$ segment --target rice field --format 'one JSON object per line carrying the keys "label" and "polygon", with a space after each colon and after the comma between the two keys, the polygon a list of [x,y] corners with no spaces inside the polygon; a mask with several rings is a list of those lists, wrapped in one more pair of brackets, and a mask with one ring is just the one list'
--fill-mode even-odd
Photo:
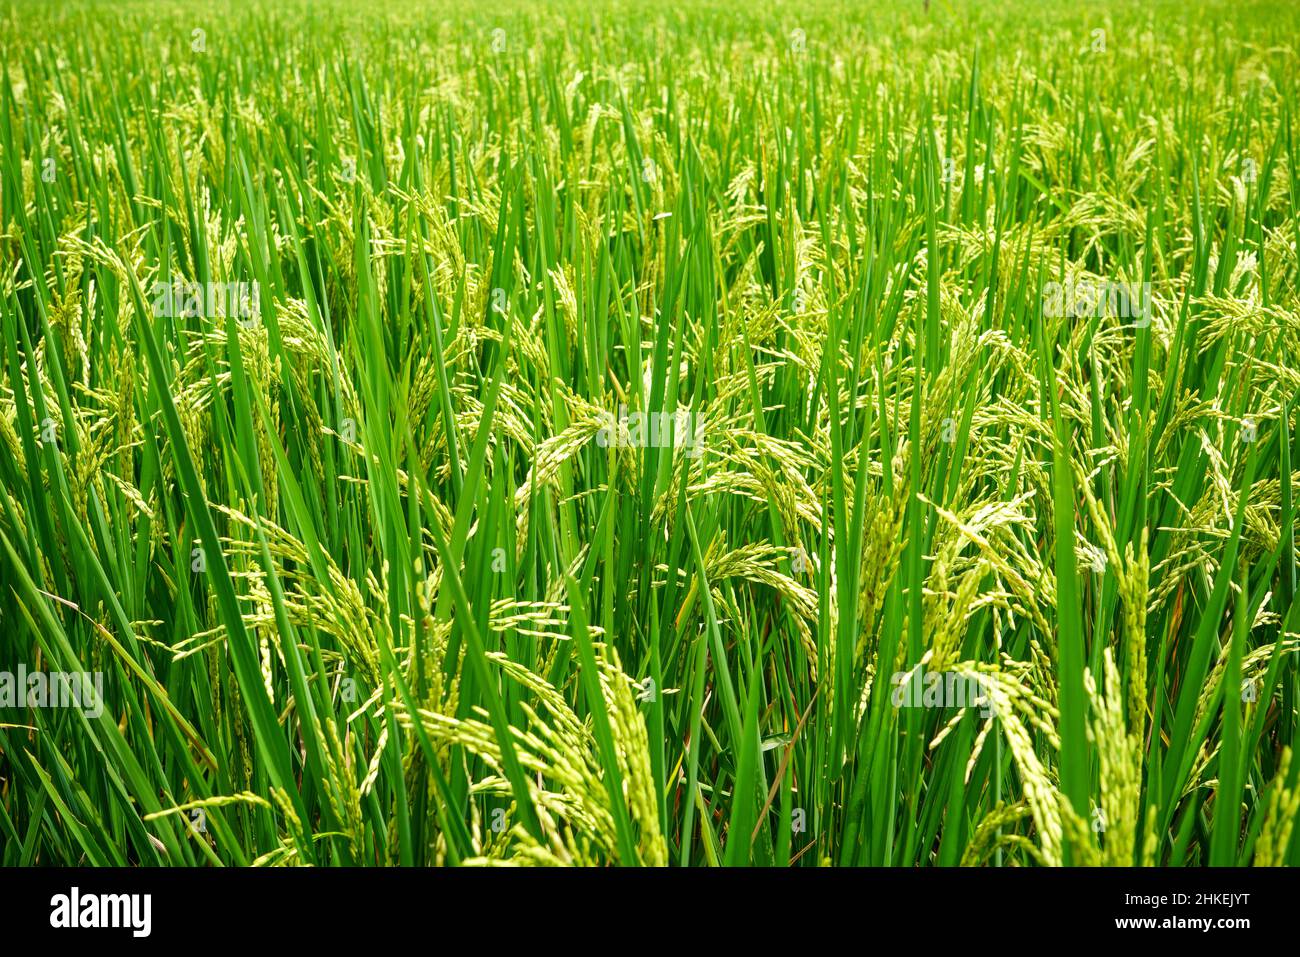
{"label": "rice field", "polygon": [[1258,0],[773,2],[556,0],[534,3],[8,0],[0,26],[0,865],[1278,866],[1299,864],[1297,518],[1300,345],[1296,116],[1300,7]]}

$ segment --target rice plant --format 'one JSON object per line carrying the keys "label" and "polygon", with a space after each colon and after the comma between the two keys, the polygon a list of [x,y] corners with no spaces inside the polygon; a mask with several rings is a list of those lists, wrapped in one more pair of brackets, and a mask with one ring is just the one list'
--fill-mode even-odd
{"label": "rice plant", "polygon": [[10,0],[0,21],[0,856],[2,865],[488,865],[815,866],[1296,865],[1300,797],[1296,492],[1300,332],[1296,120],[1300,8],[1257,0],[723,3],[718,0],[546,0],[532,3]]}

